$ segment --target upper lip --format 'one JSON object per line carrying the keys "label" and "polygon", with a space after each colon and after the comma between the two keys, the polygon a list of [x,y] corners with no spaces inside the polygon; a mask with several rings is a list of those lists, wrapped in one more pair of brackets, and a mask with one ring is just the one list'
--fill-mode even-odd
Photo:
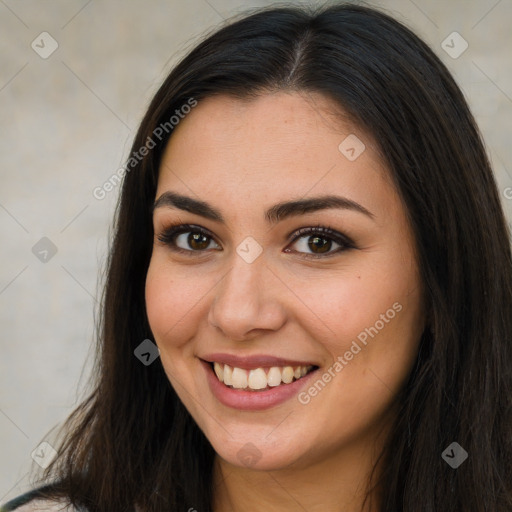
{"label": "upper lip", "polygon": [[263,354],[259,354],[248,356],[240,356],[224,353],[207,354],[200,359],[212,363],[214,362],[226,364],[230,366],[248,370],[263,367],[271,367],[275,366],[280,367],[290,366],[294,367],[299,366],[318,366],[313,363],[287,359]]}

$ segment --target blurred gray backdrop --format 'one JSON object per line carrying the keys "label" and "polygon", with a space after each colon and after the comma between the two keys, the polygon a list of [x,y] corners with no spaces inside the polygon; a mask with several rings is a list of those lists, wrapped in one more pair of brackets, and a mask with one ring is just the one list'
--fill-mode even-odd
{"label": "blurred gray backdrop", "polygon": [[[89,375],[94,334],[94,314],[101,287],[100,273],[106,259],[110,226],[119,187],[97,200],[92,193],[123,164],[136,129],[150,98],[172,66],[201,36],[227,18],[250,8],[277,3],[272,1],[210,0],[45,0],[0,0],[0,228],[1,232],[0,317],[2,327],[0,369],[0,504],[29,489],[28,473],[36,462],[44,465],[52,456],[47,433],[67,416],[83,396],[83,387]],[[510,129],[512,114],[512,59],[512,0],[392,0],[366,2],[384,8],[426,40],[450,69],[466,95],[485,138],[508,219],[512,220],[512,149]]]}

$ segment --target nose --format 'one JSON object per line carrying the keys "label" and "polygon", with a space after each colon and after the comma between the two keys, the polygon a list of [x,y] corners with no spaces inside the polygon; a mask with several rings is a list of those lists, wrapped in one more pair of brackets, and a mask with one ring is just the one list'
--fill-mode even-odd
{"label": "nose", "polygon": [[234,254],[232,267],[224,276],[215,288],[215,295],[210,308],[208,318],[210,325],[219,330],[224,337],[236,341],[245,341],[261,335],[266,331],[274,331],[280,329],[286,321],[285,308],[280,299],[285,292],[283,285],[280,281],[267,266],[263,257],[261,256],[251,263],[247,263],[238,254]]}

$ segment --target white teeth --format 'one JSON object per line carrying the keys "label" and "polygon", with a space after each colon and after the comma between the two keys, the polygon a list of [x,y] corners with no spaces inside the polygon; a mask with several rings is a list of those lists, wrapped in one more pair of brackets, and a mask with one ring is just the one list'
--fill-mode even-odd
{"label": "white teeth", "polygon": [[[230,366],[226,365],[224,365],[223,372],[224,375],[222,376],[224,377],[223,382],[227,385],[232,385],[232,374],[233,370]],[[219,363],[214,363],[217,364]]]}
{"label": "white teeth", "polygon": [[281,384],[281,372],[280,368],[276,367],[271,367],[268,373],[267,378],[268,386],[273,387],[277,386]]}
{"label": "white teeth", "polygon": [[218,363],[214,363],[214,370],[217,376],[217,377],[220,381],[224,381],[224,367]]}
{"label": "white teeth", "polygon": [[241,389],[246,388],[248,384],[247,372],[245,370],[238,368],[234,367],[236,368],[233,368],[232,377],[232,384],[234,388]]}
{"label": "white teeth", "polygon": [[218,379],[225,384],[237,389],[261,390],[278,386],[282,383],[287,384],[291,383],[294,379],[298,379],[306,375],[314,366],[302,366],[294,367],[290,366],[269,368],[267,374],[264,368],[259,368],[247,370],[220,363],[214,362],[214,371]]}
{"label": "white teeth", "polygon": [[283,369],[282,374],[282,381],[285,383],[290,383],[293,381],[294,375],[294,371],[292,367],[291,366],[287,366]]}
{"label": "white teeth", "polygon": [[248,382],[248,386],[252,389],[262,389],[267,387],[267,377],[264,370],[261,368],[256,369],[251,369],[249,372]]}

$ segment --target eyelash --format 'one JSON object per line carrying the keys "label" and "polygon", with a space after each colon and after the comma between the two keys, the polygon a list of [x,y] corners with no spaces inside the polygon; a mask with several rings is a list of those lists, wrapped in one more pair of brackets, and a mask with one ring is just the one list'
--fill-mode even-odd
{"label": "eyelash", "polygon": [[[307,259],[311,259],[326,258],[342,252],[346,250],[356,248],[351,239],[328,226],[317,225],[310,227],[300,228],[288,237],[290,244],[294,243],[307,235],[311,236],[318,235],[325,240],[333,241],[341,246],[334,251],[323,254],[318,254],[298,252],[301,256]],[[175,246],[175,240],[178,235],[189,232],[198,233],[214,240],[214,238],[210,232],[200,226],[189,224],[181,224],[177,223],[169,226],[160,234],[157,236],[158,240],[168,246],[173,251],[190,256],[194,256],[198,253],[204,252],[207,250],[188,250]]]}

